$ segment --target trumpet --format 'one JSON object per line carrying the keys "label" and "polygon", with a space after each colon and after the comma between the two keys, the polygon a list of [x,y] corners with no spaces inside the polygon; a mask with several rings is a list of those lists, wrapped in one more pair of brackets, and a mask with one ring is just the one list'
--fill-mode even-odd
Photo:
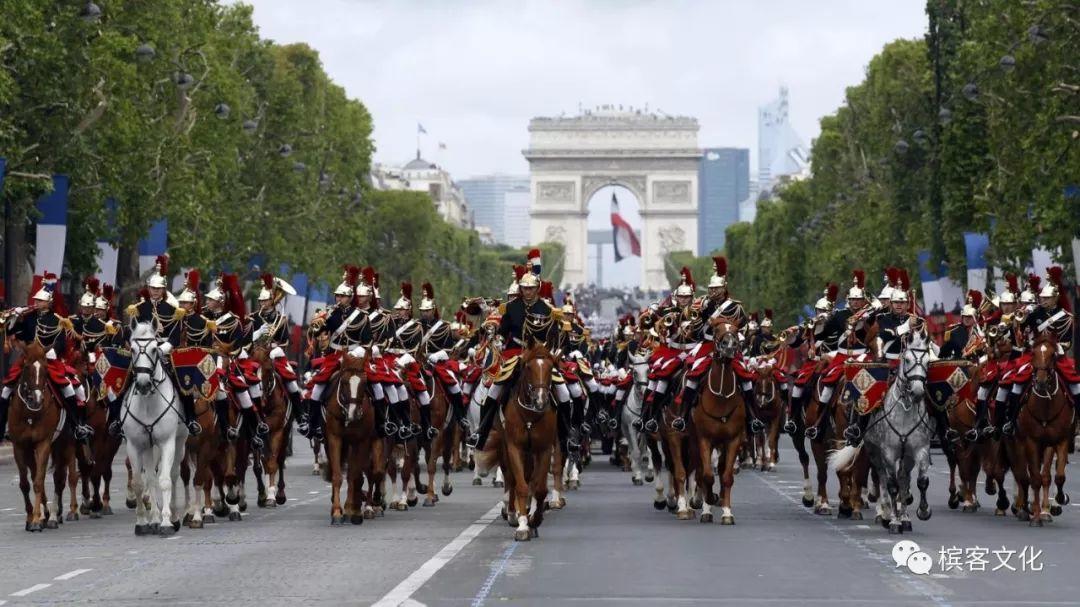
{"label": "trumpet", "polygon": [[992,325],[986,328],[986,334],[990,339],[995,340],[1005,334],[1008,328],[1006,324],[1003,322],[1000,324]]}
{"label": "trumpet", "polygon": [[1024,323],[1029,314],[1029,311],[1027,307],[1023,307],[1016,310],[1012,315],[1012,320],[1017,323],[1022,324]]}

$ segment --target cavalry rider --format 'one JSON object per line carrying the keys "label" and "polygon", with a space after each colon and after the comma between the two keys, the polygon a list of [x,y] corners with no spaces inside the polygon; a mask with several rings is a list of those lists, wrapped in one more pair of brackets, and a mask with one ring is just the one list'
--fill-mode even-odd
{"label": "cavalry rider", "polygon": [[[24,346],[37,342],[45,351],[48,376],[57,393],[63,398],[64,407],[72,421],[75,437],[80,440],[88,439],[94,433],[86,421],[85,405],[78,397],[77,389],[82,387],[73,382],[74,376],[62,359],[69,345],[65,333],[71,333],[73,329],[71,321],[58,312],[65,312],[62,296],[55,293],[58,278],[50,272],[34,278],[34,294],[32,298],[32,307],[19,307],[12,310],[10,333],[13,339]],[[22,372],[23,362],[21,358],[13,361],[0,391],[0,437],[4,431],[10,399]]]}
{"label": "cavalry rider", "polygon": [[[325,315],[313,319],[310,329],[316,336],[316,340],[327,338],[330,351],[310,361],[315,371],[308,384],[309,388],[298,428],[303,435],[310,438],[323,438],[323,396],[326,386],[340,366],[343,353],[349,352],[361,357],[366,353],[361,344],[370,342],[370,333],[365,310],[360,309],[358,300],[360,268],[348,264],[345,269],[342,281],[334,290],[335,304]],[[385,421],[385,410],[380,399],[375,404],[377,428],[383,428]],[[364,289],[367,298],[371,295],[370,286]],[[368,306],[369,302],[365,300],[363,305]]]}
{"label": "cavalry rider", "polygon": [[[95,298],[94,309],[94,316],[105,325],[105,337],[98,342],[94,348],[115,345],[117,339],[122,333],[122,329],[119,322],[113,317],[113,307],[114,287],[107,283],[102,286],[100,294]],[[91,360],[92,365],[96,360]]]}
{"label": "cavalry rider", "polygon": [[746,350],[746,356],[751,358],[760,356],[766,353],[764,347],[773,342],[775,338],[772,333],[772,319],[773,311],[770,309],[765,309],[758,325],[758,330],[748,338]]}
{"label": "cavalry rider", "polygon": [[291,405],[299,413],[301,403],[301,391],[297,381],[299,376],[286,355],[291,340],[292,324],[287,315],[281,309],[280,305],[287,295],[296,295],[295,289],[284,280],[265,272],[261,277],[263,285],[258,296],[259,309],[252,317],[252,342],[268,337],[271,348],[269,354],[275,373],[282,382]]}
{"label": "cavalry rider", "polygon": [[[997,340],[1004,340],[1008,345],[1009,351],[1006,359],[989,361],[994,367],[984,372],[983,383],[980,384],[976,402],[977,410],[983,408],[985,417],[991,390],[997,385],[997,389],[994,397],[995,403],[992,424],[984,426],[981,430],[981,436],[992,437],[1000,430],[1005,421],[1008,395],[1011,391],[1012,377],[1017,362],[1024,354],[1024,348],[1017,338],[1015,318],[1018,310],[1018,296],[1023,297],[1020,293],[1017,275],[1010,273],[1005,273],[1006,288],[997,301],[997,310],[987,322],[989,328],[992,323],[996,324]],[[1039,281],[1038,277],[1033,275],[1034,280]],[[1034,296],[1029,290],[1028,294]]]}
{"label": "cavalry rider", "polygon": [[95,304],[100,295],[100,281],[92,275],[83,281],[84,291],[79,300],[79,314],[71,317],[72,331],[81,343],[81,348],[87,356],[86,360],[89,365],[93,365],[95,361],[94,353],[101,342],[106,339],[107,324],[95,314]]}
{"label": "cavalry rider", "polygon": [[1080,417],[1080,373],[1077,372],[1074,359],[1067,354],[1073,339],[1073,318],[1063,280],[1063,270],[1058,265],[1047,268],[1047,283],[1038,294],[1038,304],[1030,307],[1025,319],[1020,323],[1023,328],[1027,350],[1014,372],[1015,376],[1006,410],[1006,421],[1001,431],[1006,436],[1014,436],[1017,416],[1021,405],[1020,400],[1033,374],[1030,349],[1042,335],[1048,336],[1056,346],[1055,366],[1061,381],[1065,384],[1076,415]]}
{"label": "cavalry rider", "polygon": [[[561,312],[539,297],[541,282],[538,274],[517,265],[515,271],[519,295],[499,307],[499,323],[496,332],[504,345],[501,354],[501,363],[482,407],[479,428],[466,439],[466,445],[482,450],[502,403],[504,396],[508,396],[509,388],[517,378],[518,365],[523,348],[527,345],[526,332],[539,341],[549,344],[554,339],[554,323],[560,319]],[[557,402],[561,427],[566,428],[569,422],[570,395],[557,368],[552,368],[552,390]]]}
{"label": "cavalry rider", "polygon": [[[219,373],[223,375],[221,391],[225,390],[227,384],[241,410],[241,420],[237,427],[230,427],[227,431],[228,439],[235,440],[241,427],[246,424],[252,444],[258,447],[262,445],[261,435],[267,434],[269,430],[259,411],[262,397],[261,382],[252,369],[241,361],[244,348],[251,343],[250,323],[247,318],[244,300],[236,275],[222,273],[218,278],[213,289],[205,295],[205,315],[212,323],[214,346],[220,356],[218,362]],[[230,356],[229,366],[225,367],[223,356]]]}
{"label": "cavalry rider", "polygon": [[[685,419],[698,401],[698,387],[708,374],[715,346],[710,320],[721,319],[734,325],[737,331],[749,328],[749,319],[741,303],[730,297],[727,288],[727,266],[726,257],[713,257],[715,271],[708,284],[706,301],[702,305],[698,323],[691,321],[688,328],[693,332],[694,345],[689,351],[685,362],[686,370],[685,386],[677,399],[677,404],[681,405],[679,416],[672,421],[672,428],[681,432],[685,430]],[[761,432],[765,427],[755,414],[755,398],[753,390],[754,373],[745,367],[741,347],[731,365],[740,383],[742,396],[745,404],[748,435]]]}
{"label": "cavalry rider", "polygon": [[[404,281],[401,285],[401,296],[395,304],[392,313],[393,319],[398,325],[395,331],[395,345],[386,350],[396,357],[396,362],[403,372],[405,381],[413,391],[419,404],[420,418],[420,432],[424,433],[430,441],[438,435],[438,429],[431,427],[431,397],[422,368],[417,359],[420,353],[424,335],[424,328],[417,319],[413,319],[412,284]],[[426,282],[424,287],[431,288]]]}
{"label": "cavalry rider", "polygon": [[[984,330],[980,322],[979,316],[983,301],[981,292],[969,289],[965,303],[961,312],[961,322],[953,324],[945,330],[944,341],[939,353],[939,359],[957,360],[984,355],[983,348],[976,346],[980,343],[985,343]],[[989,394],[989,389],[981,384],[977,395],[976,418],[972,427],[965,434],[965,438],[971,442],[977,440],[985,430],[987,423],[987,405],[986,398]]]}
{"label": "cavalry rider", "polygon": [[570,432],[573,442],[578,442],[580,433],[587,433],[591,430],[585,420],[588,407],[587,399],[594,399],[600,388],[593,377],[593,373],[588,361],[588,345],[585,338],[586,329],[582,320],[577,314],[571,294],[567,292],[564,297],[564,304],[561,309],[560,338],[561,361],[560,368],[573,405]]}
{"label": "cavalry rider", "polygon": [[409,405],[409,396],[401,377],[398,373],[395,333],[399,324],[390,311],[380,307],[379,276],[371,266],[363,268],[361,284],[357,286],[358,307],[366,312],[370,342],[361,345],[370,347],[367,377],[377,401],[382,400],[386,403],[385,407],[398,422],[385,421],[383,425],[384,431],[387,435],[397,434],[399,440],[407,440],[421,431],[420,427],[412,422]]}
{"label": "cavalry rider", "polygon": [[[176,297],[179,306],[184,312],[180,328],[180,348],[200,348],[211,352],[216,344],[215,338],[216,324],[203,315],[203,301],[200,289],[200,270],[191,269],[185,273],[185,286]],[[228,427],[227,394],[224,390],[218,390],[215,396],[216,415],[219,429],[223,437],[227,436]],[[193,396],[183,398],[194,398]]]}
{"label": "cavalry rider", "polygon": [[[789,329],[784,339],[792,349],[798,348],[804,343],[808,344],[806,360],[802,367],[796,372],[791,390],[789,421],[800,419],[816,388],[814,380],[820,374],[823,387],[818,401],[825,407],[829,404],[843,370],[832,365],[837,357],[844,357],[839,352],[841,339],[847,329],[847,315],[840,315],[835,308],[839,286],[829,282],[822,296],[815,303],[815,316],[793,330]],[[827,416],[824,411],[814,425],[805,429],[805,435],[812,440],[817,437]],[[793,432],[798,429],[792,424],[785,424],[785,431]],[[823,360],[827,365],[824,371],[818,371]]]}
{"label": "cavalry rider", "polygon": [[696,340],[703,324],[700,313],[700,302],[694,302],[696,286],[689,268],[683,267],[680,272],[680,283],[674,290],[672,296],[657,304],[650,305],[649,314],[669,326],[665,343],[660,344],[650,356],[647,388],[640,418],[633,422],[635,429],[656,433],[659,428],[655,418],[657,413],[656,400],[663,399],[670,383],[693,348],[700,343]]}
{"label": "cavalry rider", "polygon": [[421,287],[422,295],[419,307],[419,322],[423,330],[422,342],[420,352],[424,355],[434,371],[434,376],[443,388],[451,406],[450,413],[455,421],[460,425],[467,425],[465,403],[459,374],[461,370],[459,363],[452,354],[456,352],[467,352],[466,342],[462,340],[460,333],[462,327],[457,323],[448,323],[441,319],[433,287],[430,283],[424,283]]}

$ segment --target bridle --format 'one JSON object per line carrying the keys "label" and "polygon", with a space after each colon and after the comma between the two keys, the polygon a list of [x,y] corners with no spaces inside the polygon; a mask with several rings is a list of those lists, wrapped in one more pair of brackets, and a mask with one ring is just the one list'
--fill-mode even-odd
{"label": "bridle", "polygon": [[41,378],[42,369],[46,365],[40,361],[36,361],[23,368],[28,370],[33,365],[35,372],[32,393],[27,393],[31,388],[28,382],[20,381],[17,387],[16,392],[19,398],[23,403],[27,411],[35,413],[41,411],[44,405],[44,391],[50,389],[48,385],[43,385]]}
{"label": "bridle", "polygon": [[[548,379],[541,385],[535,385],[529,382],[528,373],[524,374],[523,380],[516,391],[515,400],[516,404],[523,409],[535,413],[543,413],[550,404],[550,369],[543,370],[543,362],[547,360],[541,356],[522,364],[526,367],[530,364],[536,363],[541,368],[542,376]],[[527,394],[528,400],[522,400],[523,393]]]}

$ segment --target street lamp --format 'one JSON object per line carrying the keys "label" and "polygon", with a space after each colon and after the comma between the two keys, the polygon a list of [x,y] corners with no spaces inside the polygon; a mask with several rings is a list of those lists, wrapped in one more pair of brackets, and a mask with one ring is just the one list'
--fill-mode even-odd
{"label": "street lamp", "polygon": [[91,1],[88,1],[78,16],[84,21],[90,23],[100,20],[102,13],[101,9],[98,5]]}

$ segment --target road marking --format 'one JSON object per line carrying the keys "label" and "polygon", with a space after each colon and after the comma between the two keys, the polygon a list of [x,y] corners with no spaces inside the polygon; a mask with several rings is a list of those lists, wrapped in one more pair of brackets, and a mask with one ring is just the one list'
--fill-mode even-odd
{"label": "road marking", "polygon": [[397,607],[409,600],[413,594],[417,591],[500,515],[502,504],[498,503],[481,517],[482,523],[473,523],[445,546],[434,556],[418,568],[404,580],[374,604],[374,607]]}
{"label": "road marking", "polygon": [[92,571],[92,569],[77,569],[61,575],[54,578],[55,581],[62,581],[69,580],[73,578],[88,572]]}
{"label": "road marking", "polygon": [[496,562],[492,564],[492,570],[491,572],[475,596],[470,607],[481,607],[489,594],[497,578],[503,571],[519,543],[514,540],[503,553],[502,557]]}
{"label": "road marking", "polygon": [[318,491],[309,491],[308,494],[311,495],[315,495],[319,493]]}
{"label": "road marking", "polygon": [[46,588],[51,587],[52,584],[46,583],[42,583],[11,593],[9,596],[21,597],[26,596],[32,593]]}

